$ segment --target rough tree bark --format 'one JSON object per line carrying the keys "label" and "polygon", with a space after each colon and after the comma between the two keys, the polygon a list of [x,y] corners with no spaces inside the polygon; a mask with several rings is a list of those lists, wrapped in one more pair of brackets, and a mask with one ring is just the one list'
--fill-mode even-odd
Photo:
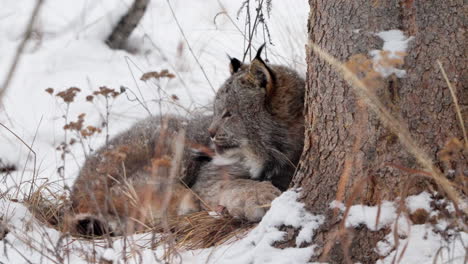
{"label": "rough tree bark", "polygon": [[136,27],[145,13],[150,0],[135,0],[133,4],[125,15],[122,17],[117,25],[106,41],[108,46],[113,49],[123,49],[126,42],[128,38]]}
{"label": "rough tree bark", "polygon": [[[385,235],[386,230],[371,232],[365,228],[342,231],[339,221],[330,208],[330,203],[335,200],[374,205],[384,199],[393,200],[404,192],[415,193],[428,186],[421,180],[414,181],[414,175],[410,175],[400,168],[421,169],[414,159],[402,146],[395,135],[381,123],[377,117],[355,94],[353,90],[333,68],[309,49],[307,53],[308,68],[305,112],[306,124],[305,147],[299,166],[293,181],[293,186],[302,188],[302,200],[310,211],[317,214],[327,214],[328,220],[314,238],[314,243],[321,245],[317,258],[335,263],[344,263],[350,260],[365,263],[374,263],[378,257],[373,249],[377,241]],[[309,40],[342,61],[347,61],[352,55],[361,54],[367,55],[370,50],[382,48],[382,41],[373,33],[393,29],[400,29],[408,36],[413,36],[403,67],[407,72],[406,77],[400,79],[393,76],[381,81],[379,87],[373,87],[380,98],[393,113],[401,116],[415,140],[430,156],[434,161],[438,161],[438,154],[448,140],[455,137],[459,139],[463,138],[450,93],[436,62],[439,59],[453,84],[466,121],[468,98],[467,90],[466,29],[463,1],[415,1],[411,0],[373,1],[364,0],[344,1],[309,0],[310,7],[309,28]],[[412,188],[404,188],[405,184]]]}

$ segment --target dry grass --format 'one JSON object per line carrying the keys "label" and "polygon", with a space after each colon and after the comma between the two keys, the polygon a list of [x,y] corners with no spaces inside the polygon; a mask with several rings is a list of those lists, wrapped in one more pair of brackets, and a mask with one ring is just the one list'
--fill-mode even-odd
{"label": "dry grass", "polygon": [[41,222],[60,231],[63,230],[63,225],[64,215],[69,207],[70,203],[65,196],[56,196],[50,189],[48,184],[42,184],[36,191],[32,193],[31,197],[23,202],[24,204],[37,219]]}
{"label": "dry grass", "polygon": [[[69,232],[64,232],[64,216],[69,207],[69,201],[63,196],[53,194],[57,192],[56,185],[43,184],[33,193],[29,199],[22,201],[14,201],[23,203],[31,212],[35,219],[30,219],[30,226],[45,237],[41,241],[22,229],[13,228],[9,230],[11,235],[20,241],[52,263],[61,263],[72,255],[79,255],[90,263],[104,263],[99,253],[102,249],[111,247],[116,240],[122,241],[123,245],[121,253],[124,259],[136,258],[136,263],[140,263],[137,258],[145,250],[164,249],[163,254],[160,258],[168,263],[174,263],[181,250],[192,250],[213,247],[234,242],[246,235],[256,224],[233,218],[224,212],[218,213],[210,213],[206,211],[202,211],[179,217],[166,218],[150,227],[135,233],[144,235],[138,239],[130,233],[119,236],[112,237],[106,236],[98,237],[71,236]],[[55,241],[49,234],[48,227],[61,232],[59,240]],[[0,220],[0,234],[4,231]],[[27,255],[23,255],[24,260],[30,261]],[[20,250],[9,244],[15,250],[20,254]],[[6,239],[4,243],[10,243]]]}
{"label": "dry grass", "polygon": [[[205,211],[201,211],[183,216],[168,218],[156,223],[152,226],[149,226],[144,230],[139,231],[135,234],[142,233],[154,234],[152,243],[148,243],[145,248],[151,248],[164,247],[165,251],[162,258],[166,260],[171,260],[181,250],[193,250],[214,247],[224,244],[234,242],[244,237],[250,229],[256,226],[256,223],[247,222],[240,219],[236,219],[224,212],[218,213]],[[32,213],[38,221],[46,226],[62,232],[64,229],[64,215],[67,211],[69,207],[69,202],[62,197],[49,198],[51,193],[47,190],[47,186],[41,186],[40,190],[34,192],[30,199],[23,202]],[[73,234],[77,236],[71,240],[80,240],[87,241],[102,247],[100,239],[105,237],[88,237],[77,234]],[[133,234],[124,234],[126,235],[113,237],[112,240],[119,239],[127,240]]]}
{"label": "dry grass", "polygon": [[[182,216],[169,218],[166,219],[171,235],[175,236],[177,241],[176,246],[177,249],[191,250],[203,248],[207,248],[220,245],[228,241],[234,241],[243,237],[246,232],[256,226],[256,223],[247,222],[233,217],[224,212],[220,213],[201,211]],[[23,202],[39,221],[59,231],[62,231],[64,214],[67,210],[69,205],[69,201],[61,197],[57,200],[49,197],[40,191],[35,191],[30,199]],[[157,232],[163,235],[158,244],[165,242],[168,236],[162,233],[165,229],[162,223],[158,223],[153,226],[139,232]]]}
{"label": "dry grass", "polygon": [[[172,233],[176,238],[175,249],[191,250],[218,246],[227,242],[233,242],[241,238],[252,228],[257,224],[242,221],[226,214],[215,214],[204,211],[193,213],[176,219],[167,220]],[[165,242],[167,236],[163,236],[160,242]],[[160,230],[160,227],[156,226],[154,230]]]}

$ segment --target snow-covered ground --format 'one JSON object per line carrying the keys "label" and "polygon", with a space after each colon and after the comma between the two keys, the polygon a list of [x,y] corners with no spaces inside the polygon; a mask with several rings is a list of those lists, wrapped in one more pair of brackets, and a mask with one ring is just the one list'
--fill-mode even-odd
{"label": "snow-covered ground", "polygon": [[[407,197],[405,201],[407,212],[399,214],[397,212],[398,202],[383,201],[380,207],[376,206],[353,205],[349,210],[345,222],[345,227],[358,227],[363,224],[370,230],[377,231],[383,228],[391,228],[391,231],[382,241],[378,242],[376,250],[384,258],[378,261],[379,264],[394,263],[394,261],[399,261],[396,263],[465,263],[466,250],[468,239],[468,233],[464,232],[454,232],[447,228],[449,224],[446,220],[440,220],[435,226],[429,223],[421,224],[413,224],[410,219],[407,213],[412,214],[419,210],[423,210],[427,213],[429,218],[432,217],[436,218],[438,213],[432,208],[431,203],[437,203],[432,198],[430,194],[425,191],[419,194]],[[331,208],[338,208],[342,211],[346,210],[344,205],[335,201],[331,203]],[[453,213],[453,208],[450,204],[446,208]],[[398,244],[395,243],[395,238],[398,238]],[[449,238],[449,239],[444,238],[444,233]]]}
{"label": "snow-covered ground", "polygon": [[[217,89],[229,74],[227,55],[242,58],[244,45],[242,33],[244,29],[244,14],[236,19],[241,1],[221,0],[153,0],[140,24],[132,35],[129,44],[131,52],[110,50],[104,43],[112,27],[131,4],[131,0],[102,0],[98,1],[46,0],[12,81],[3,100],[3,107],[0,111],[0,122],[16,134],[0,126],[0,164],[13,164],[18,170],[6,176],[0,175],[0,214],[10,230],[0,247],[0,263],[88,263],[83,252],[93,252],[96,257],[123,263],[122,248],[129,244],[120,238],[109,244],[104,241],[93,243],[67,237],[39,223],[22,204],[10,200],[25,198],[28,193],[32,179],[38,185],[55,186],[51,192],[60,192],[63,186],[72,184],[87,153],[103,144],[106,131],[71,147],[64,161],[56,148],[65,140],[78,137],[72,132],[63,130],[66,118],[68,122],[77,120],[78,114],[85,113],[85,125],[101,127],[106,115],[106,102],[97,95],[91,103],[84,99],[102,86],[120,90],[121,85],[128,90],[110,103],[109,135],[114,135],[126,129],[137,120],[152,114],[169,113],[186,114],[209,103]],[[306,263],[313,253],[314,246],[280,250],[271,246],[273,242],[281,239],[284,233],[277,228],[283,224],[301,229],[297,243],[306,242],[323,219],[307,213],[301,204],[296,202],[297,192],[289,191],[273,202],[272,207],[261,223],[242,240],[218,248],[183,252],[180,257],[184,263]],[[308,12],[308,2],[300,0],[282,1],[273,1],[272,17],[266,17],[273,44],[266,46],[269,62],[288,65],[305,73],[304,50]],[[439,248],[445,247],[438,256],[453,263],[463,263],[464,247],[468,242],[465,232],[448,244],[427,225],[412,225],[398,249],[388,253],[394,242],[391,233],[379,246],[378,251],[387,256],[381,263],[391,263],[394,254],[400,254],[405,244],[409,244],[401,263],[432,263]],[[2,0],[0,11],[0,83],[4,80],[33,8],[34,0]],[[372,228],[393,225],[396,220],[395,206],[389,202],[384,204],[381,222],[375,227],[375,208],[356,207],[350,210],[349,225],[368,224]],[[128,263],[155,263],[162,254],[162,249],[151,250],[144,247],[151,239],[150,235],[140,234],[128,238],[136,249],[128,259]],[[60,92],[70,87],[82,89],[69,108],[61,99],[46,92],[47,87]],[[164,70],[176,74],[175,79],[143,82],[139,79],[144,72]],[[253,45],[257,47],[264,42],[263,32],[257,32]],[[33,154],[25,144],[34,149]]]}
{"label": "snow-covered ground", "polygon": [[[116,263],[163,263],[164,248],[150,249],[152,234],[136,234],[125,239],[118,238],[111,241],[97,240],[93,243],[83,240],[72,238],[39,223],[22,204],[0,200],[0,208],[8,210],[7,222],[11,232],[6,237],[1,249],[4,254],[0,256],[0,261],[4,263],[44,263],[88,263],[89,258],[112,261]],[[302,247],[303,243],[309,243],[316,230],[324,221],[324,216],[309,214],[302,203],[297,202],[298,192],[290,189],[272,202],[272,206],[260,223],[243,238],[219,247],[181,252],[172,259],[176,263],[225,263],[230,264],[259,263],[306,263],[315,254],[317,245]],[[376,225],[377,207],[355,205],[351,207],[345,225],[349,227],[365,225],[371,230],[378,230],[384,228],[391,228],[391,232],[377,244],[376,250],[383,258],[377,262],[381,264],[392,263],[396,260],[400,263],[464,263],[468,238],[468,234],[464,232],[451,232],[447,227],[449,223],[442,221],[438,225],[424,224],[412,224],[407,216],[396,214],[396,203],[384,202],[381,208],[380,219]],[[431,198],[426,192],[415,196],[410,196],[405,200],[410,213],[420,209],[430,209]],[[298,247],[279,249],[272,245],[277,241],[282,241],[287,233],[279,229],[283,226],[295,227],[299,232],[295,242]],[[331,206],[346,210],[342,204],[335,202]],[[399,240],[397,245],[395,241],[396,236]]]}

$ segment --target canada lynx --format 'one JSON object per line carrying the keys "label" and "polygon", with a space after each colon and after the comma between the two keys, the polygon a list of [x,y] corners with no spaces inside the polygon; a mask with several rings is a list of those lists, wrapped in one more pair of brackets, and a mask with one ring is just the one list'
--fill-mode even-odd
{"label": "canada lynx", "polygon": [[[214,116],[197,116],[186,119],[179,117],[152,117],[138,123],[128,131],[116,137],[106,146],[87,159],[73,188],[71,197],[73,213],[68,217],[68,227],[71,231],[86,234],[97,234],[135,230],[135,225],[149,225],[164,214],[175,216],[199,210],[203,207],[213,208],[219,205],[224,206],[231,215],[258,222],[266,212],[265,207],[288,186],[302,151],[304,127],[303,115],[304,81],[295,71],[283,66],[267,65],[260,57],[262,46],[251,64],[242,64],[238,59],[231,59],[231,75],[217,92],[214,102]],[[177,150],[185,133],[184,147],[178,156]],[[121,226],[114,226],[109,219],[118,221]],[[180,163],[173,162],[180,155]]]}
{"label": "canada lynx", "polygon": [[192,189],[207,203],[213,205],[219,204],[227,208],[228,212],[232,215],[244,218],[251,221],[259,221],[265,213],[265,207],[282,191],[288,187],[303,148],[304,123],[303,119],[304,81],[296,72],[286,67],[274,65],[269,66],[260,57],[263,45],[250,65],[245,65],[236,59],[231,59],[231,75],[217,92],[214,103],[214,113],[212,122],[208,130],[216,151],[216,155],[212,161],[203,166],[196,182]]}

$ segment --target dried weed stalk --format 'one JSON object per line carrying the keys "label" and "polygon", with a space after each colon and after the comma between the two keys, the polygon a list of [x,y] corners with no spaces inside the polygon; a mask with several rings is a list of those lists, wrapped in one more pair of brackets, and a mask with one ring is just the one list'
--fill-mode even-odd
{"label": "dried weed stalk", "polygon": [[[72,103],[74,102],[75,98],[80,91],[81,93],[81,89],[74,87],[70,87],[70,88],[56,93],[55,96],[61,99],[65,104],[64,114],[61,116],[64,120],[64,127],[68,125],[68,121],[70,108]],[[62,179],[65,179],[65,175],[66,167],[67,156],[70,152],[68,138],[68,130],[64,128],[64,138],[62,142],[55,148],[61,152],[61,157],[62,163],[60,167],[58,167],[57,171],[59,175]],[[44,90],[51,95],[55,94],[53,88],[48,88]]]}
{"label": "dried weed stalk", "polygon": [[[251,0],[246,0],[242,2],[242,3],[237,13],[237,18],[238,20],[243,10],[245,12],[244,39],[244,52],[242,61],[245,62],[247,55],[249,55],[249,60],[252,60],[252,43],[254,38],[258,31],[258,27],[261,25],[262,34],[264,43],[268,42],[273,45],[268,25],[266,22],[265,16],[265,12],[269,18],[272,8],[272,0],[255,0],[256,4],[255,9],[255,17],[252,18],[251,9]],[[268,62],[268,56],[266,48],[265,51],[265,61]]]}
{"label": "dried weed stalk", "polygon": [[[109,139],[109,119],[111,111],[114,101],[122,92],[119,92],[114,89],[109,88],[105,86],[99,87],[99,91],[94,91],[93,94],[95,96],[99,96],[104,97],[105,103],[105,120],[102,126],[105,127],[106,131],[106,139],[105,144],[108,145]],[[85,100],[92,101],[93,101],[93,97],[90,96],[92,95],[88,95]]]}

